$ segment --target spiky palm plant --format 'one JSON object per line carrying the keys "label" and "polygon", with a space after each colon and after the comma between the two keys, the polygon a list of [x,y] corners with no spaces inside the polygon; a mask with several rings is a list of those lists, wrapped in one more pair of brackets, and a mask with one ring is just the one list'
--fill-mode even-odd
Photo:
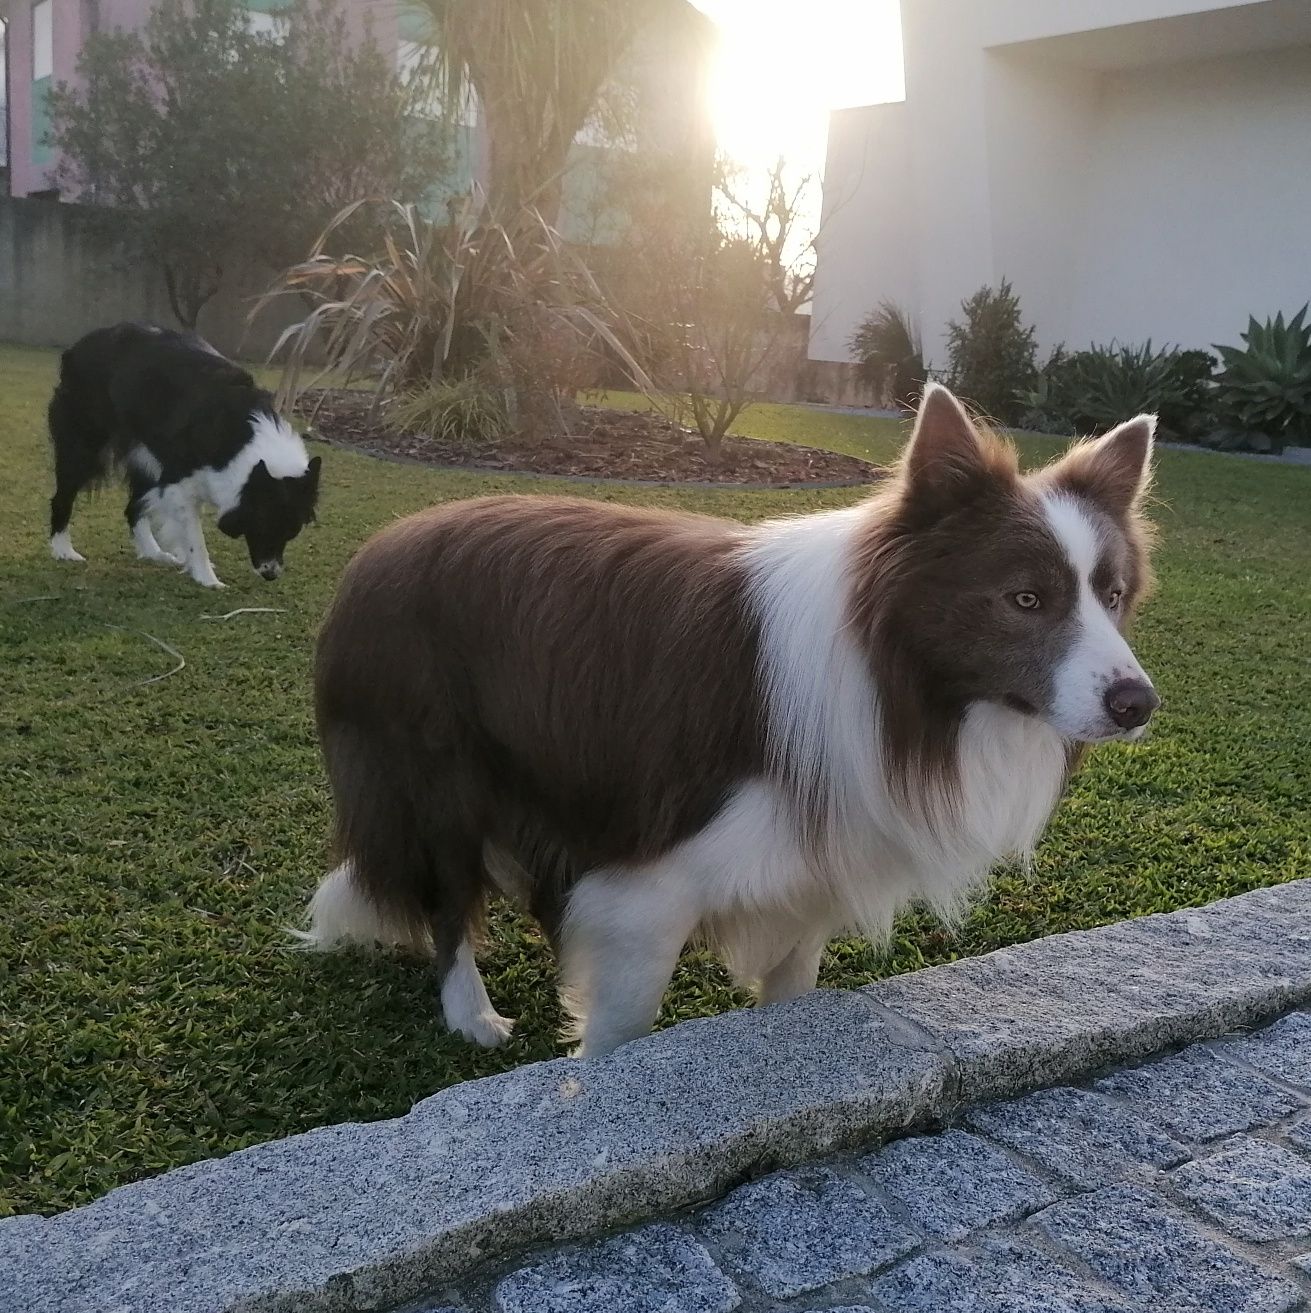
{"label": "spiky palm plant", "polygon": [[[651,381],[612,328],[613,313],[587,268],[534,209],[523,209],[512,223],[499,223],[475,195],[452,207],[449,223],[440,226],[424,219],[412,205],[377,203],[383,248],[375,255],[331,254],[335,237],[368,202],[348,206],[333,219],[305,261],[287,270],[254,307],[252,319],[270,302],[289,298],[312,307],[303,319],[282,331],[270,358],[286,353],[278,401],[285,406],[330,374],[346,380],[370,373],[376,380],[375,407],[401,393],[458,381],[477,371],[512,375],[506,386],[522,391],[525,382],[512,367],[516,340],[548,328],[590,350],[602,344],[622,362],[637,386],[649,391]],[[321,367],[306,380],[307,366],[316,357]],[[552,389],[549,381],[530,383],[533,390]]]}
{"label": "spiky palm plant", "polygon": [[862,377],[868,383],[878,383],[890,372],[893,399],[898,406],[913,407],[924,387],[927,375],[919,333],[909,313],[893,302],[885,299],[861,321],[848,340],[848,347],[859,363]]}

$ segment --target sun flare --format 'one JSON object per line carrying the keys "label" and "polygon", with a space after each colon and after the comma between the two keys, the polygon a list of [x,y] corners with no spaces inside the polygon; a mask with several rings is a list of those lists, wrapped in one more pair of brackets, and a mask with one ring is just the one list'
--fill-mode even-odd
{"label": "sun flare", "polygon": [[716,136],[722,150],[743,164],[760,166],[782,155],[798,169],[817,171],[823,163],[829,110],[898,99],[903,95],[900,7],[896,0],[694,0],[720,27],[720,45],[711,90]]}

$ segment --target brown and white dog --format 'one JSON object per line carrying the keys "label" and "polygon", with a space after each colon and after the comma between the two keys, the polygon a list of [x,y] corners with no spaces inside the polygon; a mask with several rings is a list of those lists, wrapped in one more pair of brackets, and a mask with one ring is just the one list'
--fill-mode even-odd
{"label": "brown and white dog", "polygon": [[974,426],[948,390],[929,387],[898,475],[869,500],[849,508],[755,525],[578,500],[509,496],[442,505],[377,534],[351,562],[319,640],[317,718],[336,805],[337,866],[314,895],[308,941],[323,948],[348,940],[406,944],[436,955],[446,1025],[483,1045],[500,1043],[512,1027],[491,1005],[473,954],[485,900],[497,889],[523,900],[551,935],[584,1055],[602,1054],[649,1030],[682,947],[693,937],[712,943],[765,1003],[813,989],[824,944],[844,929],[885,936],[899,907],[916,900],[950,914],[997,861],[1032,851],[1085,744],[1138,737],[1160,701],[1121,633],[1150,580],[1142,506],[1155,420],[1141,415],[1038,472],[1021,476],[1011,447]]}

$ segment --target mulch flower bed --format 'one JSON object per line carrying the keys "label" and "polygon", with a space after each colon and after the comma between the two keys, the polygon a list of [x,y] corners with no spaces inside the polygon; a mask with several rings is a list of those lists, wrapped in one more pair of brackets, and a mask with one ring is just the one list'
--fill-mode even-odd
{"label": "mulch flower bed", "polygon": [[385,404],[373,418],[369,417],[370,395],[346,390],[325,390],[306,393],[297,410],[311,421],[310,436],[375,454],[413,459],[436,466],[604,479],[699,483],[752,484],[782,487],[822,483],[862,484],[878,480],[886,471],[859,458],[788,443],[728,437],[724,441],[719,462],[708,461],[700,436],[655,414],[581,406],[570,433],[537,440],[509,435],[492,445],[474,447],[424,434],[402,433],[388,426]]}

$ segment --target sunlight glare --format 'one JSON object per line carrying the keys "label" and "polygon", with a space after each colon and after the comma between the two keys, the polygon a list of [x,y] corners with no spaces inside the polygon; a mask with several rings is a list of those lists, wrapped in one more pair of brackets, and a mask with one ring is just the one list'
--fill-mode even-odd
{"label": "sunlight glare", "polygon": [[741,164],[761,166],[782,155],[800,170],[817,172],[823,164],[829,110],[899,99],[904,95],[899,0],[703,0],[694,0],[720,27],[721,44],[712,83],[712,102],[717,138],[722,149]]}

